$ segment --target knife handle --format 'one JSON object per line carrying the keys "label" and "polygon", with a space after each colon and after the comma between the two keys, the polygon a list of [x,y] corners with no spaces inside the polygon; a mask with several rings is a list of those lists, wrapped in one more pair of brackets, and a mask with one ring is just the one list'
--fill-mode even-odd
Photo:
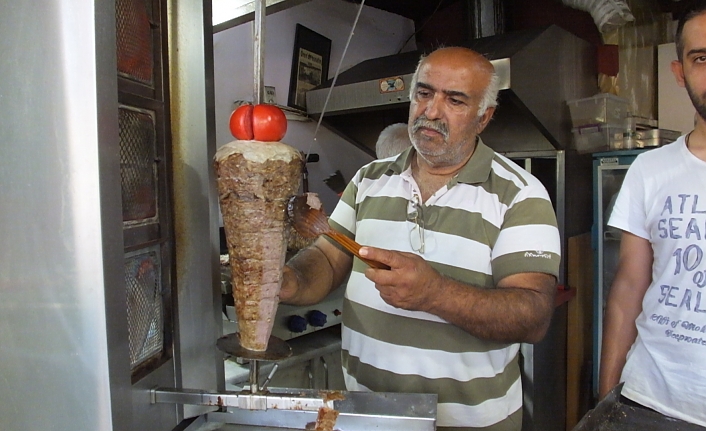
{"label": "knife handle", "polygon": [[359,253],[359,249],[362,248],[360,244],[344,235],[339,232],[332,229],[325,234],[327,235],[365,263],[371,267],[377,269],[384,269],[389,270],[391,269],[388,265],[362,257]]}

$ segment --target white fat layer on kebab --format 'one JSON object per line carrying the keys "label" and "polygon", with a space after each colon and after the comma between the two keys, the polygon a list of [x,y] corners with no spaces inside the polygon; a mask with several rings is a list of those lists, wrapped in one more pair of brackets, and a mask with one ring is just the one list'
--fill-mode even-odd
{"label": "white fat layer on kebab", "polygon": [[215,154],[215,160],[220,161],[235,153],[242,154],[246,160],[258,163],[263,163],[269,160],[271,161],[278,160],[286,162],[290,162],[293,158],[298,157],[297,153],[292,151],[293,148],[285,144],[277,142],[245,141],[240,140],[233,141],[220,147]]}

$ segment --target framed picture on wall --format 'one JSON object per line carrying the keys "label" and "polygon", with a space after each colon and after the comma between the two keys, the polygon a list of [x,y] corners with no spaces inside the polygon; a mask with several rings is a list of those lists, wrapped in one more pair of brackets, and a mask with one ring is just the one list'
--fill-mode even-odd
{"label": "framed picture on wall", "polygon": [[331,40],[297,23],[295,36],[288,102],[289,106],[306,111],[306,92],[316,87],[328,79],[328,74],[331,44]]}

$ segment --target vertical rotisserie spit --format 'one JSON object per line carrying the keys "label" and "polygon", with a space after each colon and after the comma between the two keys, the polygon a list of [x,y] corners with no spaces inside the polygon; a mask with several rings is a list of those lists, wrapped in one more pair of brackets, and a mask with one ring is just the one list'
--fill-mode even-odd
{"label": "vertical rotisserie spit", "polygon": [[288,199],[296,193],[300,186],[303,160],[299,151],[283,143],[237,140],[221,147],[214,156],[220,205],[227,244],[232,276],[231,280],[239,330],[240,343],[243,348],[254,351],[266,351],[273,326],[287,248],[286,207]]}

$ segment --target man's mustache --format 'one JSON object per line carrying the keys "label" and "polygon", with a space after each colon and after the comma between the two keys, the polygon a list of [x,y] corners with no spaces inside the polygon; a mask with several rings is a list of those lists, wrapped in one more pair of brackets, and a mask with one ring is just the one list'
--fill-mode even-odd
{"label": "man's mustache", "polygon": [[416,133],[420,128],[425,128],[430,129],[439,133],[445,138],[443,139],[448,139],[448,129],[446,125],[442,122],[438,120],[429,120],[425,115],[421,115],[421,116],[415,119],[413,124],[412,133]]}

